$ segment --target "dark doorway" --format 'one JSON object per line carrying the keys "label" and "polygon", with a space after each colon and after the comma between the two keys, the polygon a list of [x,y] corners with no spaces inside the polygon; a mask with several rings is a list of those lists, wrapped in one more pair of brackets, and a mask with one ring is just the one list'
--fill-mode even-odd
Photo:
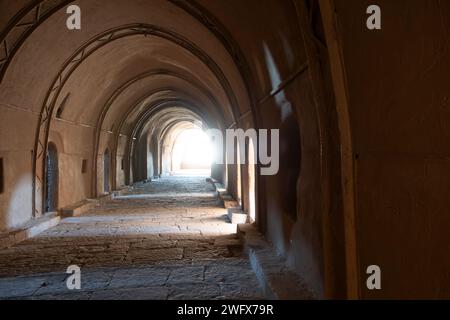
{"label": "dark doorway", "polygon": [[4,159],[0,158],[0,193],[1,195],[4,191],[4,175],[3,171],[4,173],[3,164],[3,160]]}
{"label": "dark doorway", "polygon": [[110,157],[109,150],[107,149],[104,154],[104,191],[105,193],[109,193],[110,191]]}
{"label": "dark doorway", "polygon": [[47,152],[46,161],[46,189],[45,208],[45,212],[56,212],[58,205],[58,181],[59,177],[58,159],[57,148],[53,143],[49,143]]}

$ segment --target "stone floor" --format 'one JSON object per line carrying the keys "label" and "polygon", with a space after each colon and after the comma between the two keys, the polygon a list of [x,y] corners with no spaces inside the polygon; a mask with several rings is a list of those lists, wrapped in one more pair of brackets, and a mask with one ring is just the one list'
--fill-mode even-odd
{"label": "stone floor", "polygon": [[[236,227],[226,222],[226,214],[211,184],[207,183],[204,177],[180,177],[165,178],[135,188],[125,195],[112,200],[104,200],[91,212],[81,217],[63,219],[61,224],[36,237],[21,243],[11,248],[0,251],[0,299],[204,299],[262,299],[256,278],[246,258],[241,251],[241,244],[236,235]],[[78,265],[81,269],[81,290],[71,292],[66,285],[66,279],[70,276],[65,272],[70,265]]]}

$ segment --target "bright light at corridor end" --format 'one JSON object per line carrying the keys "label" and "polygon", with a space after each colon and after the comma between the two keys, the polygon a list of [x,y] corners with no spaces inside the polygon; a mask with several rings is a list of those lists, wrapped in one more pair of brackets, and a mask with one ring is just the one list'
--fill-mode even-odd
{"label": "bright light at corridor end", "polygon": [[188,170],[191,169],[205,169],[210,170],[213,159],[213,150],[209,136],[202,130],[198,128],[191,129],[188,129],[181,132],[176,141],[173,153],[173,157],[174,169]]}

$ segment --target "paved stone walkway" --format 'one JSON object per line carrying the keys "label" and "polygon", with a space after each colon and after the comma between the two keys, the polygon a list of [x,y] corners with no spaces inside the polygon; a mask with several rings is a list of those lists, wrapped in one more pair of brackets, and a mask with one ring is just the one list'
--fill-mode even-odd
{"label": "paved stone walkway", "polygon": [[[204,177],[169,177],[137,187],[124,196],[111,200],[104,200],[90,213],[80,217],[66,219],[59,225],[38,236],[6,250],[0,251],[0,299],[196,299],[262,299],[255,276],[251,270],[248,260],[241,254],[241,244],[235,234],[236,228],[225,220],[225,212],[211,184],[207,183]],[[82,290],[78,291],[68,291],[66,284],[66,271],[69,265],[78,265],[81,269]]]}

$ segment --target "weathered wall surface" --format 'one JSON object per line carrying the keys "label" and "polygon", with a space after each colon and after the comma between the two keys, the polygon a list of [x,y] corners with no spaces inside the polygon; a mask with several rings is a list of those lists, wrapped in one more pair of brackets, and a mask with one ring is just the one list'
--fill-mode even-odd
{"label": "weathered wall surface", "polygon": [[[109,29],[138,22],[149,23],[174,33],[189,41],[196,41],[199,48],[215,59],[223,72],[240,103],[234,107],[245,110],[248,104],[245,90],[232,59],[212,34],[194,18],[168,1],[114,1],[78,1],[84,15],[82,32],[74,32],[65,28],[67,15],[63,8],[37,26],[32,34],[25,38],[20,49],[11,59],[0,86],[1,116],[0,121],[1,138],[0,150],[5,166],[5,191],[1,196],[0,229],[7,229],[21,225],[32,217],[32,172],[31,151],[34,147],[38,118],[53,81],[61,71],[66,61],[86,42]],[[54,114],[51,129],[61,136],[64,152],[60,153],[60,172],[68,175],[59,185],[60,206],[73,203],[92,195],[94,191],[103,191],[103,151],[114,144],[114,139],[106,133],[112,129],[115,135],[119,129],[113,125],[117,125],[126,111],[134,105],[142,93],[130,90],[135,95],[125,95],[129,100],[122,99],[110,118],[106,117],[105,129],[97,121],[110,96],[129,80],[145,72],[154,72],[153,77],[156,81],[155,87],[161,90],[169,83],[181,91],[183,85],[198,88],[210,94],[214,92],[215,103],[214,108],[221,108],[230,123],[230,102],[219,82],[203,61],[180,45],[163,37],[145,37],[141,36],[127,37],[106,44],[84,60],[70,76],[55,104],[55,113],[66,97],[70,97],[65,105],[62,115],[63,123],[58,123]],[[4,2],[0,2],[0,26],[2,30],[12,21],[12,17],[30,1]],[[20,35],[21,27],[16,27],[8,36],[8,46]],[[97,155],[93,155],[96,130],[100,141]],[[81,174],[82,159],[88,160],[88,174]],[[118,156],[116,169],[119,173],[117,181],[124,180],[120,173],[121,162]],[[204,102],[204,94],[194,102]],[[165,76],[168,80],[164,82],[160,78]],[[92,191],[93,180],[97,183]],[[96,175],[98,179],[92,179],[92,175]],[[2,43],[2,57],[4,52]]]}
{"label": "weathered wall surface", "polygon": [[[219,21],[231,36],[237,47],[225,48],[215,33],[199,18],[169,1],[91,1],[81,0],[79,4],[85,10],[83,31],[71,33],[64,27],[66,15],[60,10],[35,31],[12,63],[0,89],[0,95],[8,105],[27,106],[35,118],[40,111],[52,79],[57,75],[65,61],[85,42],[106,30],[134,22],[149,23],[180,36],[184,40],[170,41],[164,37],[129,36],[106,44],[84,60],[67,81],[57,101],[57,107],[69,96],[62,117],[64,121],[53,121],[51,139],[60,140],[60,171],[64,177],[60,184],[60,206],[69,204],[90,196],[96,191],[101,194],[104,186],[103,155],[107,147],[117,167],[111,167],[111,185],[114,178],[119,187],[125,178],[121,173],[121,158],[127,149],[125,140],[129,140],[142,112],[152,106],[173,107],[180,103],[177,98],[196,105],[215,126],[223,128],[234,127],[248,128],[256,125],[258,129],[280,129],[280,170],[276,176],[257,177],[259,194],[257,223],[280,253],[285,256],[289,264],[301,274],[319,297],[324,295],[322,226],[323,222],[322,157],[321,123],[312,93],[303,39],[294,2],[289,0],[248,1],[197,1],[205,10]],[[147,158],[149,150],[154,154],[153,164],[160,162],[156,151],[149,149],[147,137],[138,137],[141,153],[136,152],[134,176],[135,180],[142,180],[152,175]],[[232,55],[238,48],[248,64],[247,88]],[[228,166],[228,187],[236,197],[238,190],[236,166]],[[243,207],[249,207],[247,167],[242,166],[242,188]],[[127,82],[140,77],[141,72],[166,70],[152,75],[121,90]],[[33,147],[35,131],[28,133],[21,153],[29,152]],[[31,164],[28,157],[14,173],[30,174]],[[31,216],[16,217],[16,212],[5,208],[1,215],[24,221]],[[87,159],[90,167],[87,174],[81,174],[81,161]],[[117,134],[123,135],[116,155],[113,150]],[[146,100],[139,102],[144,94],[156,89],[160,90]],[[195,46],[179,47],[186,40],[193,42]],[[31,205],[31,192],[22,193]],[[165,118],[160,123],[165,125],[171,121]],[[249,102],[249,96],[253,96],[253,107]],[[12,143],[3,149],[11,151]],[[10,203],[10,195],[3,203]],[[98,133],[98,149],[95,144]],[[94,181],[96,190],[91,190]]]}
{"label": "weathered wall surface", "polygon": [[[450,3],[446,1],[397,1],[381,0],[376,2],[382,9],[382,30],[370,31],[365,26],[364,12],[371,1],[349,0],[336,0],[336,8],[348,83],[351,123],[356,159],[358,239],[362,294],[362,298],[404,298],[449,297],[450,235],[448,227],[450,223],[448,187],[450,169],[448,139],[450,132],[448,126],[450,99],[450,53],[449,49],[450,21]],[[366,267],[373,264],[379,265],[382,270],[382,291],[368,291],[365,286]]]}
{"label": "weathered wall surface", "polygon": [[[14,228],[24,223],[30,219],[32,215],[32,200],[31,196],[32,180],[32,153],[33,137],[22,134],[29,131],[28,123],[37,124],[37,115],[29,111],[22,107],[3,102],[0,102],[1,121],[0,130],[0,158],[3,158],[4,182],[4,191],[0,196],[0,230]],[[7,212],[15,212],[15,215],[8,215]]]}
{"label": "weathered wall surface", "polygon": [[[91,138],[93,134],[93,128],[74,123],[66,122],[55,119],[52,126],[52,129],[49,135],[49,141],[54,142],[57,148],[59,171],[59,180],[58,185],[59,189],[58,196],[58,208],[62,208],[74,204],[91,197],[91,185],[92,149]],[[86,173],[82,173],[83,160],[87,160],[87,169]],[[72,138],[77,136],[77,140]]]}
{"label": "weathered wall surface", "polygon": [[[256,118],[260,129],[280,129],[280,171],[275,176],[258,176],[258,211],[257,222],[278,251],[286,258],[289,264],[303,276],[305,280],[318,296],[324,296],[324,287],[322,233],[322,219],[323,211],[321,197],[321,142],[319,128],[319,121],[314,100],[312,95],[305,51],[294,4],[290,1],[265,1],[262,7],[259,1],[229,1],[225,3],[220,1],[199,1],[210,9],[229,29],[241,47],[248,62],[256,85],[253,89],[256,100]],[[243,166],[244,207],[249,207],[248,194],[247,167]],[[251,114],[240,120],[239,126],[246,129],[253,125]],[[237,187],[234,181],[230,181],[229,186],[236,198]],[[229,177],[237,177],[235,168],[229,166]],[[246,15],[257,7],[259,5],[258,15]]]}
{"label": "weathered wall surface", "polygon": [[[64,27],[67,16],[62,9],[36,28],[13,58],[0,84],[0,153],[5,171],[5,191],[0,196],[0,230],[18,227],[32,218],[32,155],[39,116],[53,81],[62,72],[65,62],[84,44],[107,30],[137,22],[153,24],[145,33],[133,33],[140,28],[122,29],[131,34],[101,45],[74,70],[55,102],[55,107],[64,106],[60,121],[53,116],[48,139],[58,147],[60,180],[59,187],[59,208],[104,192],[104,152],[108,148],[111,160],[110,185],[123,186],[127,180],[143,180],[159,173],[161,141],[148,141],[157,136],[147,135],[149,121],[157,131],[172,125],[177,118],[192,121],[202,119],[211,126],[223,129],[232,127],[280,130],[280,170],[276,176],[257,176],[257,223],[266,236],[319,297],[345,297],[345,270],[344,207],[342,198],[340,129],[328,63],[327,44],[322,34],[318,2],[295,0],[253,0],[142,1],[134,0],[79,0],[85,18],[82,32],[70,32]],[[436,0],[378,0],[382,13],[382,31],[369,31],[366,27],[366,9],[372,3],[367,0],[335,0],[338,43],[342,55],[349,101],[350,125],[354,152],[357,220],[357,248],[360,292],[363,298],[448,297],[450,236],[448,232],[450,199],[447,194],[450,171],[448,140],[450,133],[447,122],[450,110],[450,37],[450,3]],[[244,209],[249,207],[247,166],[242,166],[242,183],[238,186],[236,166],[228,165],[214,169],[214,176],[223,177],[226,170],[229,190],[237,198],[241,186]],[[381,266],[383,291],[365,290],[365,270],[372,264]],[[12,16],[28,1],[0,2],[0,29],[4,28]],[[131,170],[128,161],[131,141],[135,138],[138,147]],[[299,5],[305,3],[307,22],[299,20]],[[145,114],[151,109],[182,108],[166,113]],[[82,160],[87,160],[87,173],[81,173]],[[305,22],[311,30],[304,30]]]}

